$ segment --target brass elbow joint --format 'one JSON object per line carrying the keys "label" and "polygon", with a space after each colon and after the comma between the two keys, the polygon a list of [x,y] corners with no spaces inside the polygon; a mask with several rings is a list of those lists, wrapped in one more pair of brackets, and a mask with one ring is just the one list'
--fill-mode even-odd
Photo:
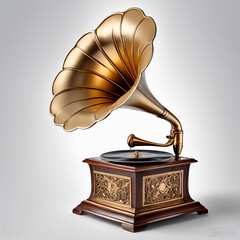
{"label": "brass elbow joint", "polygon": [[168,138],[168,140],[165,144],[157,143],[152,142],[141,139],[137,137],[133,134],[130,134],[128,137],[127,142],[129,146],[129,147],[142,146],[158,146],[165,147],[173,145],[173,149],[176,156],[176,160],[178,158],[182,151],[183,145],[183,131],[181,130],[172,130],[170,135],[166,137]]}

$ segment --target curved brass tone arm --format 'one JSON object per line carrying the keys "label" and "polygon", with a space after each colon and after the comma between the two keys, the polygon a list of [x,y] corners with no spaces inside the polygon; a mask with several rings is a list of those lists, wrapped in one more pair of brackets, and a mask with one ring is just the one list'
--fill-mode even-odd
{"label": "curved brass tone arm", "polygon": [[127,142],[130,147],[141,146],[157,146],[164,147],[171,146],[173,144],[174,140],[171,136],[168,136],[166,137],[170,139],[165,144],[157,143],[152,142],[144,140],[135,136],[134,134],[130,134],[127,140]]}
{"label": "curved brass tone arm", "polygon": [[177,160],[182,151],[183,143],[182,145],[183,139],[183,131],[173,131],[172,129],[171,133],[172,134],[165,137],[169,139],[168,140],[165,144],[152,142],[136,137],[134,134],[130,134],[127,140],[129,147],[142,146],[154,146],[167,147],[173,145],[174,152]]}
{"label": "curved brass tone arm", "polygon": [[177,117],[168,110],[161,104],[157,100],[151,93],[146,83],[145,76],[143,72],[140,82],[131,97],[126,101],[122,107],[124,107],[142,111],[147,112],[156,116],[159,118],[166,120],[171,124],[170,136],[166,136],[169,140],[164,144],[147,141],[136,137],[132,133],[128,138],[128,144],[130,147],[139,146],[158,146],[165,147],[173,145],[173,149],[177,159],[180,154],[181,154],[183,146],[183,132],[181,124]]}

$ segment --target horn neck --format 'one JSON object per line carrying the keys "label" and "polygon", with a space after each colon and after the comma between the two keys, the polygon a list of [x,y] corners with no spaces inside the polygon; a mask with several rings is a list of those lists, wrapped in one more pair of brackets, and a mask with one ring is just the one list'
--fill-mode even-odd
{"label": "horn neck", "polygon": [[167,136],[168,140],[165,144],[160,143],[156,143],[144,140],[139,138],[132,134],[128,138],[127,142],[130,147],[141,146],[147,146],[145,145],[153,146],[157,146],[166,147],[172,145],[177,159],[181,153],[183,145],[183,132],[181,124],[179,120],[168,110],[161,104],[157,100],[152,94],[147,86],[145,78],[145,74],[143,72],[140,82],[131,96],[122,106],[123,107],[138,110],[144,111],[166,120],[171,124],[171,129],[170,134],[171,135]]}

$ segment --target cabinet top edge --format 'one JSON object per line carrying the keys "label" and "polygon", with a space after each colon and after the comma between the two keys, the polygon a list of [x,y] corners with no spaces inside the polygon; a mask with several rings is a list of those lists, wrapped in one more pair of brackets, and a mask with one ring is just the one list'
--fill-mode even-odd
{"label": "cabinet top edge", "polygon": [[84,163],[88,163],[89,165],[93,165],[97,166],[110,168],[127,171],[130,172],[138,172],[155,169],[159,169],[174,166],[187,165],[192,163],[199,162],[193,158],[180,157],[180,159],[176,161],[176,160],[169,161],[164,163],[156,164],[148,164],[138,165],[140,164],[132,165],[127,165],[112,163],[102,159],[99,157],[93,157],[83,160]]}

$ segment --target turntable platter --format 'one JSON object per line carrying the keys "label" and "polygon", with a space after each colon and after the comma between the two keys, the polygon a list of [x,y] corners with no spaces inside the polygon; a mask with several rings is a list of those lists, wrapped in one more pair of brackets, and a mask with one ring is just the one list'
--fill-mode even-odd
{"label": "turntable platter", "polygon": [[165,162],[170,160],[174,155],[170,153],[162,151],[146,150],[138,150],[134,151],[126,150],[121,150],[119,151],[114,151],[105,153],[101,155],[101,158],[110,162],[118,163],[133,164],[137,164],[156,163]]}

